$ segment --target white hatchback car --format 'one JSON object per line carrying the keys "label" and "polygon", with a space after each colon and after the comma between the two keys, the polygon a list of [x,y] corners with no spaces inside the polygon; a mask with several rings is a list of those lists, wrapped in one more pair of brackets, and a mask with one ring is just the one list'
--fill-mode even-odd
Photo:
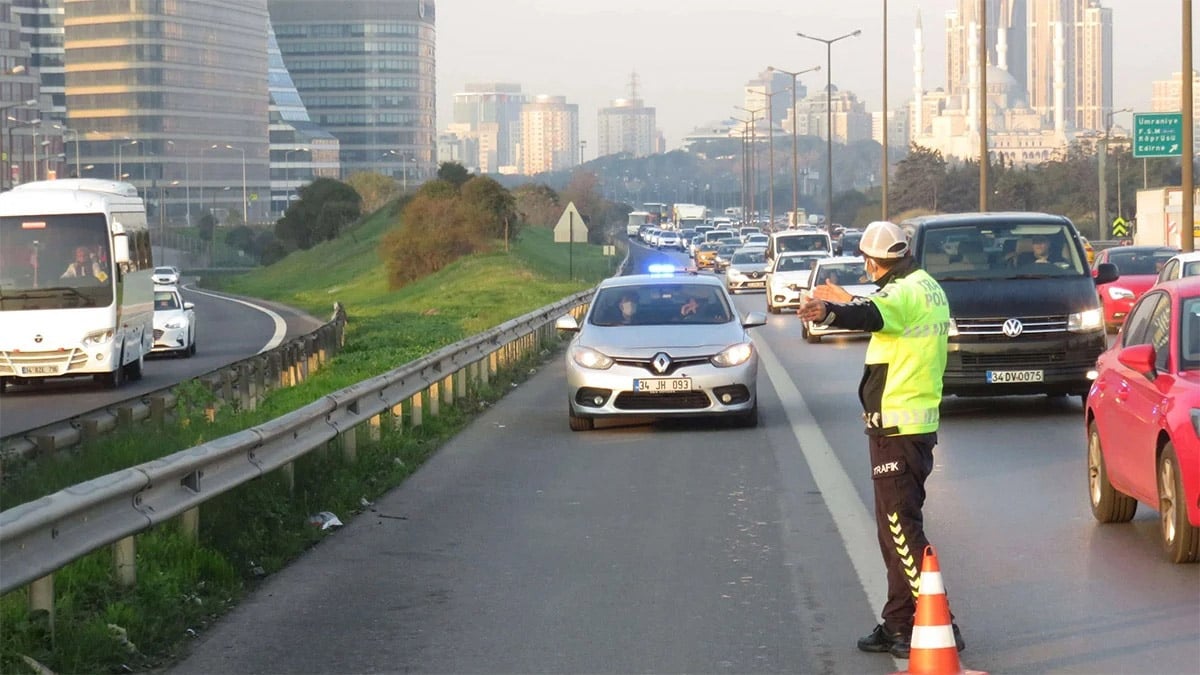
{"label": "white hatchback car", "polygon": [[[813,287],[827,282],[840,286],[851,294],[857,297],[869,296],[879,289],[870,279],[864,267],[864,258],[855,256],[819,258],[814,264],[809,285],[802,293],[802,302],[807,300]],[[862,332],[827,326],[822,327],[807,321],[802,321],[802,335],[808,343],[819,343],[824,335],[858,333]]]}
{"label": "white hatchback car", "polygon": [[808,286],[812,268],[816,260],[829,257],[824,251],[801,251],[781,254],[774,259],[768,268],[766,276],[767,288],[767,296],[766,300],[768,312],[778,314],[785,310],[796,310],[800,307],[802,291]]}
{"label": "white hatchback car", "polygon": [[177,287],[173,286],[156,285],[154,291],[153,345],[151,353],[171,353],[189,357],[196,353],[196,319],[193,303],[184,301]]}
{"label": "white hatchback car", "polygon": [[173,266],[160,266],[154,268],[151,276],[153,284],[160,285],[175,285],[179,283],[180,277],[180,270]]}
{"label": "white hatchback car", "polygon": [[752,311],[741,319],[720,277],[691,273],[649,274],[611,277],[600,284],[581,323],[569,314],[556,320],[556,329],[575,333],[566,353],[569,428],[575,431],[591,430],[597,418],[645,418],[729,416],[740,426],[755,427],[758,419],[756,386],[758,355],[747,329],[766,324],[766,314]]}

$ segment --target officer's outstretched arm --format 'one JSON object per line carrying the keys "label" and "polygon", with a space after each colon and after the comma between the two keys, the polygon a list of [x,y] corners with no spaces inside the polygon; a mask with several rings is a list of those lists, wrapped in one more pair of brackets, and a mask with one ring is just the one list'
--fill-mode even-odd
{"label": "officer's outstretched arm", "polygon": [[879,309],[873,301],[876,296],[871,296],[867,298],[859,298],[849,303],[826,302],[827,314],[824,324],[844,329],[874,332],[881,330],[885,324],[884,318]]}

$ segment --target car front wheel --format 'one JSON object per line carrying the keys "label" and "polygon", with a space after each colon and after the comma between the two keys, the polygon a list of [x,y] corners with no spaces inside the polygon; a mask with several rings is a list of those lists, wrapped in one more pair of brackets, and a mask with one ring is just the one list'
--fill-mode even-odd
{"label": "car front wheel", "polygon": [[1191,526],[1188,519],[1186,501],[1179,469],[1179,462],[1172,443],[1168,443],[1164,448],[1158,466],[1157,476],[1158,482],[1159,508],[1163,546],[1169,560],[1174,563],[1196,562],[1200,557],[1200,528]]}
{"label": "car front wheel", "polygon": [[1129,522],[1136,513],[1137,501],[1115,489],[1109,480],[1103,454],[1101,442],[1095,420],[1088,425],[1088,482],[1091,510],[1096,520],[1103,523]]}
{"label": "car front wheel", "polygon": [[568,406],[569,426],[572,431],[589,431],[594,429],[594,418],[576,416],[569,402]]}

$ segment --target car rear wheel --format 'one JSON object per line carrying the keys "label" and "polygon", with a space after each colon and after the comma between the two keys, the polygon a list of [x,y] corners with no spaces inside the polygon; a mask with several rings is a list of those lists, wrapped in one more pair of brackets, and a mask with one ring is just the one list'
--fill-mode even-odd
{"label": "car rear wheel", "polygon": [[594,429],[594,418],[576,416],[569,403],[568,405],[569,426],[572,431],[589,431]]}
{"label": "car rear wheel", "polygon": [[1088,482],[1091,510],[1096,520],[1103,523],[1128,522],[1135,515],[1137,504],[1135,499],[1116,490],[1109,481],[1103,455],[1100,437],[1094,420],[1088,427]]}
{"label": "car rear wheel", "polygon": [[1163,546],[1169,560],[1174,563],[1196,562],[1200,558],[1200,528],[1191,526],[1188,519],[1186,500],[1184,493],[1178,460],[1172,443],[1168,443],[1164,448],[1158,464],[1157,478],[1158,482],[1159,508]]}

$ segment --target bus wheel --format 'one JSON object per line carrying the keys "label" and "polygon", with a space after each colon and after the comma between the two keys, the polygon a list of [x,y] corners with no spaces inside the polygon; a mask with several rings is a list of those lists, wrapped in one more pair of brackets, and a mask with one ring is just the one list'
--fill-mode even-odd
{"label": "bus wheel", "polygon": [[137,360],[131,363],[126,366],[127,370],[126,377],[129,381],[138,381],[143,377],[145,355],[143,351],[139,356]]}
{"label": "bus wheel", "polygon": [[[119,365],[113,371],[106,373],[97,375],[96,378],[105,388],[112,389],[118,389],[124,382],[125,366]],[[123,360],[123,354],[118,360],[118,365]]]}

